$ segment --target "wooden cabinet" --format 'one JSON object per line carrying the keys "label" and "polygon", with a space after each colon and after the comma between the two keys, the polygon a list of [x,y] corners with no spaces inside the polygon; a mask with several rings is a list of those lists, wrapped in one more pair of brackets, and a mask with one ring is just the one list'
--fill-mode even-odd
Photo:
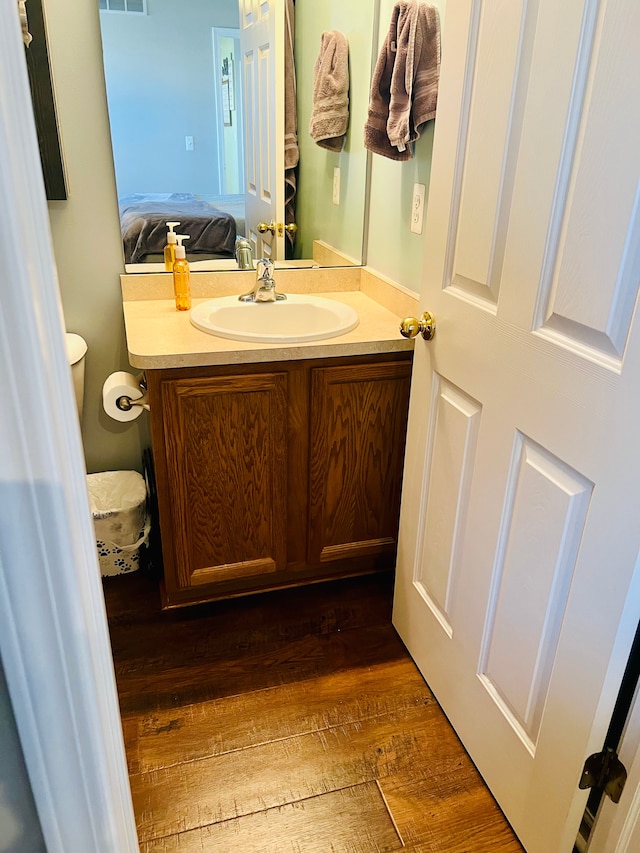
{"label": "wooden cabinet", "polygon": [[[407,416],[410,366],[406,362],[354,364],[317,368],[311,371],[311,421],[310,425],[308,559],[313,565],[365,558],[373,564],[380,558],[395,556]],[[390,560],[383,559],[388,567]]]}
{"label": "wooden cabinet", "polygon": [[163,601],[169,607],[328,578],[385,569],[394,566],[412,355],[405,352],[376,356],[217,367],[147,371],[164,566]]}

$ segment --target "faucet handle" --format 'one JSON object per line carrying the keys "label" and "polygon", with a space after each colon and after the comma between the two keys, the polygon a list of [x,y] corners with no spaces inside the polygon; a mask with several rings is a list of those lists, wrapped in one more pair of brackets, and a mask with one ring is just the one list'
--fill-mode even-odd
{"label": "faucet handle", "polygon": [[257,270],[258,278],[264,280],[273,279],[274,264],[273,260],[266,258],[257,259]]}

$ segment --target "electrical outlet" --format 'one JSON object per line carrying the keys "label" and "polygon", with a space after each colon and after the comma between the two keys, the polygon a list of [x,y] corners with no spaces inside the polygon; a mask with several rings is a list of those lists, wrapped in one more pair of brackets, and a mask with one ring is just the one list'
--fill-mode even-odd
{"label": "electrical outlet", "polygon": [[411,216],[411,232],[418,234],[422,234],[423,228],[424,203],[425,199],[425,185],[415,183],[413,190]]}
{"label": "electrical outlet", "polygon": [[333,194],[332,196],[333,204],[338,205],[340,204],[340,167],[334,167],[333,174]]}
{"label": "electrical outlet", "polygon": [[194,149],[194,140],[193,136],[185,136],[185,147],[187,151],[193,151]]}

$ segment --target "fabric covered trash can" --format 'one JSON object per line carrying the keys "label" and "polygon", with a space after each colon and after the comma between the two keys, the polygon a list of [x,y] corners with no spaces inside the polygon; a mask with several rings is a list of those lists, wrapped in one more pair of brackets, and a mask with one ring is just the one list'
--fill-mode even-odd
{"label": "fabric covered trash can", "polygon": [[147,491],[144,478],[137,471],[110,471],[87,475],[87,483],[96,539],[101,576],[111,576],[134,571],[139,567],[139,551],[148,541],[150,529],[150,518],[147,511]]}

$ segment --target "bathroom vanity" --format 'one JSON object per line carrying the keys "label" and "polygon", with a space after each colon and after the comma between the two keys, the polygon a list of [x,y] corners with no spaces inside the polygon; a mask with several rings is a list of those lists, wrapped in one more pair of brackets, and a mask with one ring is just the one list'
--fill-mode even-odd
{"label": "bathroom vanity", "polygon": [[354,306],[361,320],[357,328],[342,336],[312,343],[279,346],[224,340],[198,330],[165,299],[127,301],[123,285],[128,347],[132,364],[146,369],[153,451],[164,564],[163,606],[169,608],[253,592],[388,569],[394,567],[413,346],[398,335],[398,317],[359,290],[328,294]]}

